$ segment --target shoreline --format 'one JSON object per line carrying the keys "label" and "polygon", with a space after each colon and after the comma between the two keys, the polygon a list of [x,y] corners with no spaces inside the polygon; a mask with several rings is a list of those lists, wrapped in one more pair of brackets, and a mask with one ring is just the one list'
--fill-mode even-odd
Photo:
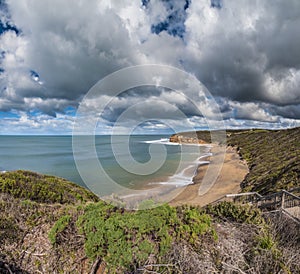
{"label": "shoreline", "polygon": [[[248,166],[245,161],[241,160],[236,148],[229,146],[226,147],[224,158],[220,171],[211,187],[202,195],[197,194],[201,185],[204,181],[208,167],[213,168],[220,164],[216,160],[220,151],[220,145],[214,145],[211,149],[212,155],[207,157],[210,163],[206,164],[198,164],[197,172],[193,179],[194,184],[187,185],[183,191],[167,204],[173,206],[177,206],[185,204],[199,206],[204,206],[230,193],[238,193],[241,191],[240,184],[249,172]],[[201,161],[203,161],[202,157]]]}
{"label": "shoreline", "polygon": [[[239,193],[241,191],[240,184],[249,172],[248,166],[244,160],[241,160],[239,155],[235,147],[228,146],[226,147],[214,144],[211,148],[211,155],[203,156],[198,159],[198,165],[196,169],[196,173],[192,178],[193,183],[183,186],[175,187],[171,184],[160,185],[159,189],[148,189],[149,185],[143,189],[145,191],[143,195],[129,193],[119,196],[130,208],[134,208],[144,199],[153,199],[157,203],[166,203],[172,206],[190,205],[203,207],[217,200],[227,194]],[[219,169],[219,173],[211,174],[215,171]],[[203,194],[199,196],[199,190],[201,189]]]}

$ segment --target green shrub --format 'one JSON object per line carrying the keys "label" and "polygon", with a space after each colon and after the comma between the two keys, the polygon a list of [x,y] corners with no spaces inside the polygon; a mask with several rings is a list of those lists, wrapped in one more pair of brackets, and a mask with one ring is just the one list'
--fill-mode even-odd
{"label": "green shrub", "polygon": [[83,215],[78,218],[77,225],[79,231],[85,235],[85,250],[88,257],[94,259],[98,257],[102,257],[112,272],[117,271],[132,270],[139,265],[145,264],[150,256],[154,256],[157,260],[166,254],[170,248],[173,242],[179,239],[188,241],[196,244],[202,235],[211,235],[215,232],[211,226],[211,220],[208,215],[195,208],[181,208],[179,213],[176,209],[166,205],[147,210],[142,210],[134,212],[126,211],[101,202],[87,205]]}
{"label": "green shrub", "polygon": [[258,248],[268,250],[274,249],[272,248],[276,247],[276,243],[273,238],[273,236],[269,233],[265,233],[262,235],[258,236],[257,240],[257,244]]}
{"label": "green shrub", "polygon": [[206,207],[206,212],[216,217],[223,219],[227,219],[231,221],[242,223],[259,224],[263,224],[264,222],[260,210],[249,205],[239,205],[232,202],[223,201],[215,205],[210,205]]}
{"label": "green shrub", "polygon": [[182,217],[183,225],[181,231],[179,232],[185,234],[180,236],[188,239],[190,243],[196,243],[199,239],[199,235],[203,235],[209,232],[210,232],[215,240],[217,240],[217,236],[212,228],[211,223],[211,217],[203,212],[201,209],[186,206],[180,209],[180,213]]}
{"label": "green shrub", "polygon": [[49,232],[48,237],[52,245],[54,245],[56,242],[57,244],[57,235],[62,232],[63,232],[68,225],[71,219],[71,216],[69,215],[65,215],[61,217],[60,217],[56,223],[54,225]]}
{"label": "green shrub", "polygon": [[28,171],[13,171],[0,174],[0,193],[6,193],[11,195],[16,198],[26,199],[41,203],[59,203],[63,204],[68,203],[74,204],[75,203],[91,201],[97,201],[100,199],[91,192],[75,184],[64,179],[53,176],[43,175]]}

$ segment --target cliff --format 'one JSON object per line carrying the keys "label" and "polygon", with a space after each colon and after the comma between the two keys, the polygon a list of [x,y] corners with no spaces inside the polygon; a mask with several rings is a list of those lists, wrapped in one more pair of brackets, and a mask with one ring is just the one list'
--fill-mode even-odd
{"label": "cliff", "polygon": [[169,140],[170,140],[170,142],[180,143],[191,144],[207,144],[207,142],[203,140],[199,139],[195,137],[189,137],[176,134],[175,134],[171,136]]}
{"label": "cliff", "polygon": [[182,143],[193,143],[198,144],[196,143],[202,144],[206,144],[211,142],[211,136],[209,131],[199,131],[197,132],[184,132],[171,135],[169,140],[171,141],[169,142]]}

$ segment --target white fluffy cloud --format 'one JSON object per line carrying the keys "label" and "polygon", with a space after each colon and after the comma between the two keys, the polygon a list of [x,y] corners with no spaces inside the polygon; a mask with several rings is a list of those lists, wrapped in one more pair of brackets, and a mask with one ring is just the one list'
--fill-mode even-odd
{"label": "white fluffy cloud", "polygon": [[[17,27],[21,33],[9,28],[0,35],[0,112],[20,111],[22,117],[31,111],[41,111],[44,120],[34,120],[44,126],[46,118],[55,126],[54,120],[64,126],[61,116],[70,117],[64,114],[68,107],[77,107],[85,94],[99,79],[121,68],[139,64],[155,63],[176,66],[196,76],[216,98],[228,126],[238,124],[245,126],[251,125],[238,120],[268,123],[287,126],[297,124],[300,118],[300,28],[300,2],[292,0],[286,2],[278,1],[220,1],[221,8],[212,7],[210,0],[196,1],[170,1],[150,0],[147,5],[142,5],[141,1],[92,0],[88,1],[36,0],[6,0],[7,12],[0,12],[1,21]],[[177,107],[186,113],[187,121],[198,121],[201,127],[203,117],[180,95],[171,91],[166,91],[153,94],[142,92],[129,97],[115,98],[106,114],[107,126],[125,109],[142,100],[144,106],[138,106],[132,114],[150,116],[154,113],[159,117],[171,119],[176,117],[173,112]],[[212,116],[216,110],[205,105],[203,115]],[[187,97],[195,99],[197,106],[204,102],[185,90]],[[19,117],[19,123],[25,125],[24,121]],[[1,128],[5,125],[5,120],[1,120]]]}
{"label": "white fluffy cloud", "polygon": [[4,118],[0,119],[1,134],[17,134],[15,135],[24,134],[72,134],[73,124],[74,118],[68,115],[58,114],[56,118],[43,114],[31,115],[28,113],[21,111],[14,117]]}

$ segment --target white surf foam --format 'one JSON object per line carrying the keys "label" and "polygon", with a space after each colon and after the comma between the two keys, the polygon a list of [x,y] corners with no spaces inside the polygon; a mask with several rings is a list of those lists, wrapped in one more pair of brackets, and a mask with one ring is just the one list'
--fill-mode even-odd
{"label": "white surf foam", "polygon": [[180,143],[170,142],[168,138],[163,138],[161,139],[155,140],[141,141],[141,143],[154,144],[161,144],[168,145],[183,146],[181,145],[188,146],[197,146],[212,147],[212,145],[208,144],[203,144],[187,143]]}
{"label": "white surf foam", "polygon": [[164,138],[156,140],[141,141],[142,143],[153,144],[157,144],[172,145],[176,145],[176,146],[180,145],[180,144],[172,142],[170,142],[168,138]]}
{"label": "white surf foam", "polygon": [[199,161],[204,158],[209,157],[213,155],[212,153],[206,153],[202,155],[198,158],[198,162]]}
{"label": "white surf foam", "polygon": [[[197,173],[198,166],[201,165],[209,164],[211,162],[209,161],[201,161],[201,159],[211,156],[213,154],[209,152],[205,152],[205,153],[191,163],[181,171],[169,177],[167,181],[153,182],[148,184],[153,185],[168,185],[173,186],[180,187],[188,185],[193,184],[193,179]],[[183,144],[172,142],[170,142],[168,138],[160,138],[162,139],[149,140],[145,141],[141,141],[141,143],[154,144],[160,144],[176,146],[180,146],[184,145],[191,146],[201,146],[206,147],[209,149],[213,146],[210,144],[189,144],[185,143]],[[199,151],[197,151],[196,154],[199,154]],[[193,151],[189,153],[193,154]]]}
{"label": "white surf foam", "polygon": [[205,165],[210,163],[210,161],[201,161],[202,158],[205,158],[209,156],[212,156],[212,153],[205,153],[205,154],[201,156],[186,167],[181,171],[169,177],[167,181],[160,182],[150,183],[150,185],[158,184],[163,185],[170,185],[170,186],[174,185],[177,187],[181,187],[193,184],[193,179],[197,174],[197,170],[199,165]]}
{"label": "white surf foam", "polygon": [[197,160],[197,162],[190,165],[189,165],[181,171],[169,177],[167,181],[165,181],[150,183],[150,185],[158,185],[156,184],[163,185],[168,185],[173,186],[180,187],[188,185],[193,184],[193,179],[196,174],[199,162]]}

